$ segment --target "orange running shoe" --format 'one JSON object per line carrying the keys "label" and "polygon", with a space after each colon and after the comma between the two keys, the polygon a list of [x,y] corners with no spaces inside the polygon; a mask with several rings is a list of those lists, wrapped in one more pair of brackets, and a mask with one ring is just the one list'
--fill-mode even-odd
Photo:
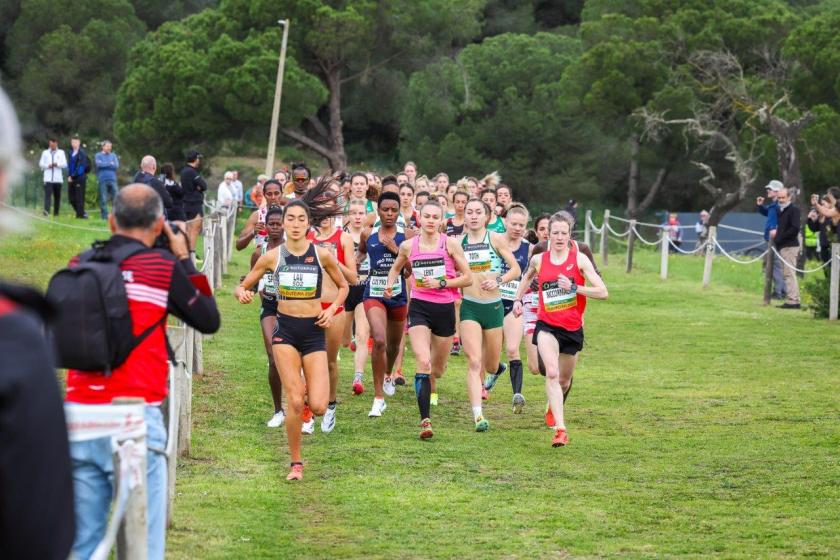
{"label": "orange running shoe", "polygon": [[420,439],[429,439],[433,437],[433,432],[430,419],[426,418],[421,421],[420,427],[421,425]]}
{"label": "orange running shoe", "polygon": [[313,417],[313,414],[308,404],[305,404],[301,415],[301,420],[305,423],[311,421]]}
{"label": "orange running shoe", "polygon": [[552,428],[556,425],[554,417],[550,407],[549,403],[546,404],[545,421],[547,426]]}
{"label": "orange running shoe", "polygon": [[566,430],[562,428],[555,429],[555,434],[552,443],[552,447],[557,447],[564,446],[568,444],[569,440]]}
{"label": "orange running shoe", "polygon": [[291,465],[290,471],[286,479],[287,481],[302,480],[303,476],[303,465],[300,463],[296,463]]}

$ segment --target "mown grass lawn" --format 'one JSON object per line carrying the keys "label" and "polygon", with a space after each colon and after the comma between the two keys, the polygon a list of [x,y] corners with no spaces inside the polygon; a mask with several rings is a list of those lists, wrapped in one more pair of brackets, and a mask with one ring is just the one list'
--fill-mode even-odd
{"label": "mown grass lawn", "polygon": [[[674,256],[668,282],[658,278],[658,254],[638,252],[634,273],[626,275],[620,255],[612,255],[604,276],[611,293],[609,302],[591,302],[587,313],[586,344],[567,409],[571,446],[553,450],[542,418],[544,395],[542,378],[525,377],[526,415],[510,414],[510,384],[501,379],[485,409],[492,430],[474,434],[465,390],[463,357],[453,359],[440,385],[441,405],[432,410],[436,437],[428,443],[418,440],[417,411],[411,386],[398,389],[382,419],[367,419],[372,395],[351,396],[351,354],[342,350],[338,422],[333,434],[317,433],[304,439],[305,480],[297,485],[284,482],[288,461],[284,431],[265,428],[271,409],[256,305],[239,306],[230,295],[235,280],[245,271],[245,254],[237,255],[219,295],[224,327],[205,344],[206,373],[195,380],[192,456],[180,465],[173,526],[169,533],[168,556],[175,558],[391,558],[738,557],[840,556],[840,415],[838,378],[840,326],[811,319],[808,313],[762,307],[760,265],[740,266],[716,259],[712,287],[701,290],[702,259]],[[9,237],[0,245],[1,275],[45,285],[47,275],[96,234],[62,231],[56,226],[39,226],[34,235]]]}

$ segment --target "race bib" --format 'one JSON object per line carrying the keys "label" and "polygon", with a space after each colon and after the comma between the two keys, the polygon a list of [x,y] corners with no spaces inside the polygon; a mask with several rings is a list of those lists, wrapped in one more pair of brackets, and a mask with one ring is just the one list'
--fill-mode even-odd
{"label": "race bib", "polygon": [[433,259],[419,259],[412,262],[413,274],[415,278],[415,284],[418,288],[423,286],[422,281],[426,278],[432,278],[442,280],[446,279],[446,270],[443,258],[435,258]]}
{"label": "race bib", "polygon": [[258,290],[268,296],[276,296],[276,286],[274,280],[274,273],[266,273],[260,280]]}
{"label": "race bib", "polygon": [[285,265],[278,270],[277,277],[276,292],[284,299],[314,299],[318,284],[318,269],[316,266],[295,264],[296,265]]}
{"label": "race bib", "polygon": [[[371,298],[384,298],[384,292],[387,287],[387,275],[377,275],[375,274],[370,276],[368,280],[369,286],[369,294]],[[402,285],[400,280],[398,279],[392,287],[392,297],[396,297],[402,294]]]}
{"label": "race bib", "polygon": [[577,306],[577,293],[559,288],[556,281],[542,283],[542,297],[545,310],[550,313],[565,310]]}
{"label": "race bib", "polygon": [[490,248],[488,244],[484,243],[478,243],[476,244],[468,244],[464,246],[464,252],[470,268],[471,272],[487,272],[491,270]]}
{"label": "race bib", "polygon": [[520,282],[519,280],[503,283],[499,285],[500,294],[502,299],[511,301],[516,299],[516,294],[519,288]]}
{"label": "race bib", "polygon": [[370,260],[368,255],[366,255],[364,259],[361,263],[359,267],[359,273],[362,275],[367,276],[370,270]]}

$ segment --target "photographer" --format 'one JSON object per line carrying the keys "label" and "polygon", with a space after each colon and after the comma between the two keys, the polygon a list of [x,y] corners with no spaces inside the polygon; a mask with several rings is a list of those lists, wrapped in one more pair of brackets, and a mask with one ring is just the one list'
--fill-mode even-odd
{"label": "photographer", "polygon": [[[189,246],[185,236],[164,221],[162,200],[150,186],[134,183],[118,191],[109,221],[113,236],[105,243],[104,250],[112,252],[132,244],[141,246],[140,250],[120,262],[135,336],[150,329],[150,333],[132,350],[127,359],[108,376],[100,372],[68,370],[66,399],[69,404],[104,405],[119,397],[138,397],[146,400],[145,418],[147,424],[148,558],[163,558],[165,538],[167,473],[166,458],[161,452],[166,448],[167,434],[160,405],[167,395],[168,357],[166,336],[166,317],[171,313],[202,333],[214,333],[220,326],[219,313],[205,278],[197,272],[189,257]],[[104,535],[113,491],[111,482],[114,472],[110,437],[70,443],[76,499],[76,537],[73,548],[78,558],[88,558]],[[160,238],[168,248],[154,248]],[[77,256],[71,262],[71,267],[80,261]]]}

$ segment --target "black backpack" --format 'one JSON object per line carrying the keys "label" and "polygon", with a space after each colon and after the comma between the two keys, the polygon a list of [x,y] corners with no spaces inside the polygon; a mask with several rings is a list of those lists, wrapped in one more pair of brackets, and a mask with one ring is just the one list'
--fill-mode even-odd
{"label": "black backpack", "polygon": [[124,280],[119,264],[131,256],[146,249],[141,243],[130,243],[114,249],[107,247],[106,242],[96,241],[91,250],[81,254],[77,265],[60,270],[51,278],[46,295],[48,299],[60,312],[50,325],[55,343],[58,366],[86,371],[101,371],[108,377],[150,333],[166,321],[166,316],[137,336],[133,336],[132,323]]}

